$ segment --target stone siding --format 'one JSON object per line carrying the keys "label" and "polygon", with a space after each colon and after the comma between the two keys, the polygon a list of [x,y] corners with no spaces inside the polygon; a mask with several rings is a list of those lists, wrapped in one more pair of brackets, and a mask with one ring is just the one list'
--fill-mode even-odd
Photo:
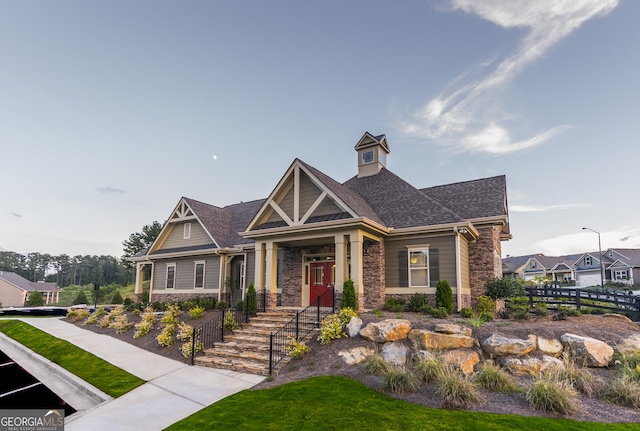
{"label": "stone siding", "polygon": [[[170,303],[182,301],[189,300],[197,298],[213,298],[217,303],[218,299],[218,292],[199,293],[195,293],[192,292],[188,293],[182,293],[160,294],[155,294],[151,296],[151,302]],[[136,294],[133,299],[138,302],[142,299],[140,295]]]}
{"label": "stone siding", "polygon": [[500,235],[500,226],[493,226],[479,229],[480,236],[475,243],[469,244],[470,287],[471,291],[471,303],[475,305],[478,297],[484,295],[485,289],[485,284],[493,279],[502,277],[502,265]]}
{"label": "stone siding", "polygon": [[287,306],[298,307],[302,305],[302,289],[301,285],[302,275],[302,257],[301,248],[296,247],[294,248],[287,248],[283,249],[282,268],[280,280],[281,296],[281,306]]}
{"label": "stone siding", "polygon": [[380,308],[384,305],[385,295],[385,244],[382,242],[372,242],[365,245],[365,252],[363,258],[363,271],[364,299],[357,298],[358,307],[362,304],[363,308],[370,309]]}

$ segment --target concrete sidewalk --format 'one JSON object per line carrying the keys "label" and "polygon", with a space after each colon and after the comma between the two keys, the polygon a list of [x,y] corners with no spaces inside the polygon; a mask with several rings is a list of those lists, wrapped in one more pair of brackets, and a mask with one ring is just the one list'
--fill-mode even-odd
{"label": "concrete sidewalk", "polygon": [[230,371],[192,366],[154,354],[112,337],[85,330],[60,319],[50,318],[20,318],[25,322],[54,336],[65,340],[147,381],[147,383],[116,399],[106,401],[80,415],[75,414],[65,419],[65,429],[69,431],[82,430],[160,430],[227,396],[251,387],[262,381],[264,377]]}

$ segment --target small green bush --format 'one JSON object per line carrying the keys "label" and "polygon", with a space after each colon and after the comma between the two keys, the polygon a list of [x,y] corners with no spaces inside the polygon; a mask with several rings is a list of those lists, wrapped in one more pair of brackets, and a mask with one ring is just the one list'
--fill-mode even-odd
{"label": "small green bush", "polygon": [[227,330],[235,330],[239,329],[239,326],[234,316],[233,312],[229,308],[225,313],[223,321],[219,325],[223,328]]}
{"label": "small green bush", "polygon": [[357,308],[355,288],[354,283],[352,279],[346,279],[343,285],[343,290],[342,297],[341,308],[350,308],[355,310]]}
{"label": "small green bush", "polygon": [[187,311],[191,319],[195,320],[200,318],[204,316],[204,308],[203,308],[199,306],[195,306]]}
{"label": "small green bush", "polygon": [[119,291],[117,290],[116,290],[111,299],[111,303],[113,304],[117,304],[118,305],[123,304],[124,301]]}
{"label": "small green bush", "polygon": [[490,281],[485,284],[486,295],[493,299],[503,299],[518,296],[523,296],[525,292],[522,282],[518,280],[510,278],[496,278]]}
{"label": "small green bush", "polygon": [[447,280],[439,280],[436,289],[436,308],[444,308],[447,312],[448,315],[452,314],[454,308],[453,299],[453,295],[452,290]]}
{"label": "small green bush", "polygon": [[157,343],[161,346],[166,347],[173,345],[174,341],[174,334],[176,325],[169,324],[164,326],[160,334],[156,338]]}
{"label": "small green bush", "polygon": [[496,301],[488,296],[479,296],[478,301],[476,305],[476,311],[479,313],[486,312],[495,313],[496,309]]}
{"label": "small green bush", "polygon": [[385,309],[392,312],[403,312],[405,309],[405,299],[403,298],[397,298],[391,297],[386,299],[385,304]]}
{"label": "small green bush", "polygon": [[346,336],[343,330],[343,326],[341,322],[340,317],[336,314],[330,314],[321,322],[320,333],[317,339],[323,345],[328,345],[332,341],[341,337]]}
{"label": "small green bush", "polygon": [[358,317],[358,313],[353,309],[349,307],[345,307],[347,308],[341,308],[338,314],[340,321],[341,325],[344,326],[348,324],[351,321],[352,317]]}
{"label": "small green bush", "polygon": [[408,307],[409,311],[418,312],[422,312],[425,308],[425,307],[429,306],[428,302],[428,298],[426,294],[422,293],[414,293],[409,299],[408,303]]}
{"label": "small green bush", "polygon": [[486,312],[481,312],[479,316],[479,320],[486,323],[486,322],[490,322],[494,320],[494,313],[492,312],[488,312],[484,311]]}
{"label": "small green bush", "polygon": [[217,303],[216,306],[217,309],[224,309],[229,308],[229,303],[225,301],[221,301]]}
{"label": "small green bush", "polygon": [[474,313],[472,309],[467,307],[463,307],[459,312],[461,317],[464,318],[472,318],[474,317]]}
{"label": "small green bush", "polygon": [[256,315],[257,311],[257,295],[254,284],[255,283],[251,282],[247,290],[246,295],[246,299],[245,303],[246,309],[245,311],[251,316]]}
{"label": "small green bush", "polygon": [[533,309],[533,313],[538,316],[545,316],[548,314],[547,305],[546,303],[536,303],[534,308]]}
{"label": "small green bush", "polygon": [[387,370],[383,374],[383,386],[385,390],[395,393],[413,392],[417,390],[419,386],[417,377],[412,371],[403,366],[389,366]]}
{"label": "small green bush", "polygon": [[290,344],[286,350],[287,354],[292,357],[298,359],[302,358],[304,355],[310,352],[310,347],[306,345],[305,341],[299,342],[294,337],[290,337]]}
{"label": "small green bush", "polygon": [[449,315],[448,310],[443,307],[440,307],[436,308],[430,308],[429,313],[432,317],[442,319],[446,319]]}
{"label": "small green bush", "polygon": [[24,305],[28,307],[42,306],[45,305],[45,301],[43,296],[41,292],[36,291],[29,294],[29,295]]}
{"label": "small green bush", "polygon": [[86,304],[89,302],[85,293],[84,290],[80,290],[76,296],[72,303],[72,305],[82,304]]}

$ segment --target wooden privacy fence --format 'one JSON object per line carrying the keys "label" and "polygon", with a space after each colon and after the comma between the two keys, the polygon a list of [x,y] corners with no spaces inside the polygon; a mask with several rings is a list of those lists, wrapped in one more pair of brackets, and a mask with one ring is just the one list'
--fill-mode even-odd
{"label": "wooden privacy fence", "polygon": [[614,312],[626,315],[634,320],[640,320],[640,296],[636,295],[629,291],[621,291],[605,289],[599,289],[561,288],[550,285],[545,285],[541,287],[527,287],[526,289],[529,299],[529,306],[533,308],[535,303],[544,303],[557,307],[562,305],[569,306],[575,306],[576,309],[587,308],[602,310],[605,312]]}

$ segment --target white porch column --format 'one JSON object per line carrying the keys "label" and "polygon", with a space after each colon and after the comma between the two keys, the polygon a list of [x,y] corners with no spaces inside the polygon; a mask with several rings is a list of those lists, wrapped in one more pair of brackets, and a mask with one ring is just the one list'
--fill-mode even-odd
{"label": "white porch column", "polygon": [[142,300],[144,272],[144,268],[145,264],[138,262],[136,265],[135,281],[134,296],[136,303]]}
{"label": "white porch column", "polygon": [[278,245],[270,241],[265,244],[265,289],[267,290],[268,298],[268,307],[275,307],[277,303],[277,255]]}
{"label": "white porch column", "polygon": [[346,271],[347,265],[345,248],[345,239],[344,235],[340,234],[335,236],[335,277],[334,284],[336,291],[341,293],[343,289],[343,285],[346,278]]}
{"label": "white porch column", "polygon": [[350,251],[351,263],[351,277],[354,283],[358,311],[364,309],[364,296],[363,273],[363,237],[361,231],[355,231],[350,236],[350,243],[351,247]]}

